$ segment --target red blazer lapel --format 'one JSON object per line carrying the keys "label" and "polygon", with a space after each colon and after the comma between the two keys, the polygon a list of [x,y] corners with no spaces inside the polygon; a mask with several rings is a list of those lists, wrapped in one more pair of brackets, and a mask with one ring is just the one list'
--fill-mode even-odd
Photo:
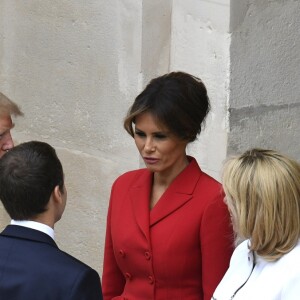
{"label": "red blazer lapel", "polygon": [[150,214],[150,226],[154,225],[181,207],[191,199],[192,199],[194,190],[199,179],[202,173],[195,159],[192,158],[189,164],[174,180],[158,202],[152,210]]}
{"label": "red blazer lapel", "polygon": [[149,201],[151,191],[152,181],[152,175],[154,174],[145,169],[145,172],[143,172],[135,184],[131,187],[130,191],[129,191],[134,215],[137,223],[142,232],[148,241],[150,240],[149,235],[149,217],[150,209],[149,211],[150,199]]}

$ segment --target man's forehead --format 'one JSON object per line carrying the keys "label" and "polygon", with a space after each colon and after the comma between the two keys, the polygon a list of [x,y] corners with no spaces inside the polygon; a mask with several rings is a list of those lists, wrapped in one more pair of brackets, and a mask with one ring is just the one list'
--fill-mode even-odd
{"label": "man's forehead", "polygon": [[13,123],[10,115],[0,115],[0,130],[3,131],[11,129],[14,127],[14,123]]}

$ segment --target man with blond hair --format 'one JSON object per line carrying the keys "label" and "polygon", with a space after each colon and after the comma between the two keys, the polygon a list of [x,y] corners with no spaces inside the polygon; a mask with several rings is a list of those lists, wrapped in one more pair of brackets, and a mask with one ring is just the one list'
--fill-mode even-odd
{"label": "man with blond hair", "polygon": [[12,115],[17,116],[22,116],[23,114],[17,104],[16,104],[12,101],[6,96],[2,93],[0,91],[0,158],[8,151],[14,146],[10,131],[14,126],[14,124],[11,117]]}

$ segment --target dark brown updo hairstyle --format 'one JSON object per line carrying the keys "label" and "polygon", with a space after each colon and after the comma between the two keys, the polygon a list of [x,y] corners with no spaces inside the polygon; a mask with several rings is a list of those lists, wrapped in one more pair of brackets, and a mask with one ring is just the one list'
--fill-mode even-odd
{"label": "dark brown updo hairstyle", "polygon": [[124,121],[124,127],[131,136],[134,136],[134,132],[133,125],[137,116],[143,113],[147,112],[151,113],[158,122],[165,126],[175,135],[181,139],[192,143],[200,132],[204,121],[210,109],[210,104],[206,88],[202,81],[198,78],[189,74],[182,72],[172,72],[162,76],[152,79],[146,87],[136,98],[133,104],[130,108]]}

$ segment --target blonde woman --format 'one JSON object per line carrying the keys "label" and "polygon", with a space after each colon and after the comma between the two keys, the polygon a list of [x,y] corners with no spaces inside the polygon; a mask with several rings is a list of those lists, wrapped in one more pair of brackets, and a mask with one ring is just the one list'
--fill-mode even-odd
{"label": "blonde woman", "polygon": [[216,290],[212,299],[219,300],[227,300],[231,299],[238,300],[280,300],[300,299],[300,244],[299,240],[300,232],[300,164],[272,150],[253,149],[238,157],[232,158],[225,163],[223,175],[223,185],[226,196],[226,202],[230,211],[234,228],[238,239],[245,239],[235,250],[232,256],[229,268]]}

